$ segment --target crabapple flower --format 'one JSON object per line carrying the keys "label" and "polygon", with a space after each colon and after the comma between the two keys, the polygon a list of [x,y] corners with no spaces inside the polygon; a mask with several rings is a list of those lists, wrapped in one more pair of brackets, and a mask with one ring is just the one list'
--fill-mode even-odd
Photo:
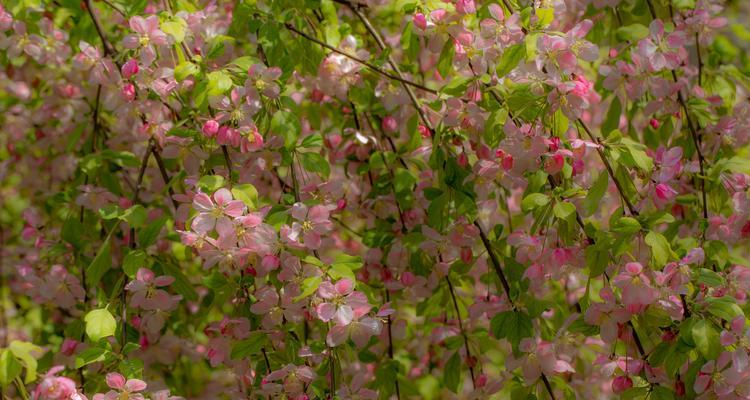
{"label": "crabapple flower", "polygon": [[209,196],[204,193],[197,193],[193,199],[193,206],[199,213],[193,220],[191,226],[193,230],[199,234],[206,234],[216,229],[220,236],[225,236],[234,232],[234,227],[230,218],[238,218],[244,214],[246,207],[242,201],[233,199],[231,192],[228,189],[222,188],[216,191],[213,195],[213,202]]}
{"label": "crabapple flower", "polygon": [[652,21],[649,27],[650,36],[643,39],[638,42],[638,55],[642,57],[648,64],[653,71],[659,71],[666,68],[672,70],[678,67],[686,57],[686,51],[684,47],[686,40],[684,32],[677,30],[665,35],[664,24],[661,20],[657,19]]}
{"label": "crabapple flower", "polygon": [[167,35],[160,29],[159,18],[155,15],[147,17],[135,16],[129,19],[129,26],[136,33],[127,35],[123,40],[123,47],[130,49],[139,49],[141,63],[145,66],[150,66],[156,58],[157,54],[157,46],[168,45],[168,40]]}
{"label": "crabapple flower", "polygon": [[140,268],[136,274],[136,278],[126,285],[125,290],[132,292],[130,303],[131,307],[140,308],[147,310],[168,309],[170,303],[173,299],[171,295],[159,287],[168,286],[174,282],[174,277],[164,275],[156,277],[154,273],[150,270],[145,268]]}
{"label": "crabapple flower", "polygon": [[305,247],[312,249],[318,249],[321,245],[321,236],[326,234],[332,229],[333,225],[329,218],[330,210],[327,206],[317,205],[309,207],[303,203],[298,202],[292,206],[291,213],[295,220],[289,233],[288,238],[293,241],[297,241],[301,234]]}
{"label": "crabapple flower", "polygon": [[360,292],[354,291],[354,282],[348,279],[344,278],[333,284],[329,281],[321,283],[318,289],[318,294],[324,301],[316,307],[316,311],[320,319],[325,322],[333,320],[340,325],[345,326],[352,322],[355,314],[365,314],[372,308],[364,294]]}
{"label": "crabapple flower", "polygon": [[643,312],[647,306],[653,303],[656,299],[656,292],[651,286],[651,281],[646,275],[643,270],[643,266],[637,262],[626,263],[623,271],[613,279],[613,284],[622,290],[622,301],[627,311],[634,314]]}
{"label": "crabapple flower", "polygon": [[147,388],[147,384],[143,381],[138,379],[127,379],[119,373],[114,372],[107,374],[105,379],[106,383],[112,390],[111,390],[105,394],[98,394],[94,395],[93,400],[118,400],[122,399],[139,400],[144,400],[146,399],[141,392]]}
{"label": "crabapple flower", "polygon": [[64,368],[63,366],[55,366],[47,372],[31,394],[33,400],[67,400],[78,394],[75,382],[71,378],[57,376],[57,373],[61,372]]}

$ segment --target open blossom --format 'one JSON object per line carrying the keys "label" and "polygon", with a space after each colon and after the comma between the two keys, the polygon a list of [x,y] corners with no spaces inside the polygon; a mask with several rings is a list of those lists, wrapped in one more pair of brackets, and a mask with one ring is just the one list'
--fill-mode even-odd
{"label": "open blossom", "polygon": [[231,193],[228,189],[222,188],[216,191],[213,195],[213,202],[209,196],[204,193],[197,193],[193,199],[193,206],[199,213],[193,220],[191,226],[193,230],[200,234],[210,233],[214,228],[218,232],[220,236],[226,236],[235,230],[230,218],[237,218],[244,214],[246,206],[239,200],[234,200]]}
{"label": "open blossom", "polygon": [[622,289],[622,302],[627,310],[632,313],[639,313],[644,311],[647,306],[653,303],[656,299],[656,292],[651,286],[651,281],[644,272],[643,266],[636,262],[626,263],[624,268],[613,280],[613,284]]}
{"label": "open blossom", "polygon": [[331,327],[326,337],[326,342],[330,347],[335,347],[340,345],[350,338],[358,348],[364,347],[372,336],[376,336],[380,334],[383,325],[380,319],[368,316],[366,316],[366,312],[364,307],[356,307],[354,311],[352,318],[347,325],[338,323]]}
{"label": "open blossom", "polygon": [[140,49],[140,55],[141,63],[146,66],[150,66],[156,58],[158,46],[168,45],[168,39],[166,34],[160,30],[159,20],[158,16],[153,15],[148,17],[135,16],[129,19],[129,26],[135,33],[126,36],[123,40],[123,46],[130,49]]}
{"label": "open blossom", "polygon": [[657,71],[664,69],[676,69],[687,56],[684,46],[686,40],[684,32],[677,30],[665,35],[664,24],[661,20],[656,19],[650,24],[649,28],[650,36],[638,41],[638,55],[648,62],[648,64],[652,70]]}
{"label": "open blossom", "polygon": [[321,237],[332,229],[333,225],[329,218],[330,211],[328,207],[323,205],[317,205],[309,207],[303,203],[295,203],[292,207],[291,213],[295,220],[287,237],[293,241],[297,241],[301,237],[304,242],[304,246],[311,249],[317,249],[321,244]]}
{"label": "open blossom", "polygon": [[65,400],[72,399],[74,395],[79,395],[76,387],[76,383],[70,378],[57,376],[58,373],[65,369],[63,366],[57,366],[50,369],[44,376],[41,381],[36,387],[32,393],[32,400]]}
{"label": "open blossom", "polygon": [[156,277],[154,273],[150,270],[145,268],[140,268],[136,274],[136,279],[131,281],[126,285],[125,289],[133,293],[129,304],[133,307],[137,307],[146,310],[166,309],[170,308],[169,303],[173,300],[171,295],[164,290],[158,288],[168,286],[174,282],[174,277],[164,275]]}
{"label": "open blossom", "polygon": [[105,394],[95,394],[92,400],[118,400],[122,399],[139,400],[144,400],[146,399],[142,393],[138,393],[145,390],[147,386],[144,381],[137,379],[127,379],[119,373],[114,372],[106,374],[106,383],[112,390],[111,390]]}
{"label": "open blossom", "polygon": [[359,312],[363,314],[369,311],[371,308],[364,293],[353,291],[355,283],[348,279],[344,278],[333,284],[328,281],[321,283],[318,289],[318,295],[325,301],[316,307],[316,311],[320,319],[325,322],[333,320],[338,324],[345,326],[352,322],[355,314]]}

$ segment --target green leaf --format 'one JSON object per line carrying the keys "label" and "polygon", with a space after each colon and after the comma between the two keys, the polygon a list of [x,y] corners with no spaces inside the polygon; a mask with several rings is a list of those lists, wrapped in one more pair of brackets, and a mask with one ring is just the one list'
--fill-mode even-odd
{"label": "green leaf", "polygon": [[507,311],[496,315],[492,318],[490,327],[493,334],[499,339],[506,338],[516,349],[522,339],[533,336],[533,327],[531,319],[529,315],[522,311]]}
{"label": "green leaf", "polygon": [[554,8],[536,8],[535,13],[538,19],[537,24],[539,27],[544,28],[548,26],[553,22],[554,18]]}
{"label": "green leaf", "polygon": [[652,251],[652,256],[655,263],[656,267],[661,268],[666,264],[672,254],[672,251],[669,243],[663,235],[654,231],[651,231],[646,235],[645,240],[646,244],[650,246]]}
{"label": "green leaf", "polygon": [[438,62],[437,67],[439,74],[444,78],[448,77],[453,68],[453,60],[455,53],[455,46],[453,38],[449,38],[446,42],[441,51]]}
{"label": "green leaf", "polygon": [[142,378],[143,371],[144,367],[143,361],[139,359],[127,359],[120,362],[118,369],[127,379],[138,379]]}
{"label": "green leaf", "polygon": [[148,214],[146,210],[143,206],[137,204],[124,211],[120,218],[125,221],[127,221],[129,225],[136,228],[145,225],[148,218]]}
{"label": "green leaf", "polygon": [[732,297],[725,296],[720,298],[710,297],[706,298],[706,302],[709,303],[707,308],[708,312],[729,322],[739,316],[745,316],[743,311]]}
{"label": "green leaf", "polygon": [[86,325],[85,328],[85,332],[90,339],[95,342],[102,338],[114,335],[117,325],[115,318],[112,315],[106,308],[93,310],[86,314],[84,320]]}
{"label": "green leaf", "polygon": [[316,133],[305,137],[302,141],[299,147],[308,148],[321,147],[323,144],[323,139],[320,133]]}
{"label": "green leaf", "polygon": [[649,28],[641,24],[636,23],[631,25],[619,27],[616,31],[616,36],[619,41],[626,41],[635,42],[648,36],[649,34]]}
{"label": "green leaf", "polygon": [[71,215],[66,220],[61,230],[61,238],[75,247],[80,248],[84,244],[82,240],[83,226],[75,216]]}
{"label": "green leaf", "polygon": [[692,327],[692,336],[698,350],[705,358],[711,360],[717,358],[721,352],[723,348],[720,342],[720,338],[719,333],[713,325],[712,323],[706,320],[698,320]]}
{"label": "green leaf", "polygon": [[454,393],[458,393],[459,388],[461,381],[462,376],[461,371],[461,358],[458,353],[459,352],[454,352],[445,365],[444,374],[443,379],[444,377],[445,387]]}
{"label": "green leaf", "polygon": [[294,148],[301,131],[301,126],[298,117],[292,112],[284,110],[277,111],[272,118],[270,126],[270,131],[274,134],[282,136],[284,139],[284,146],[288,149]]}
{"label": "green leaf", "polygon": [[227,72],[219,70],[221,71],[212,71],[207,74],[208,84],[208,96],[216,96],[224,94],[232,88],[233,84],[231,77]]}
{"label": "green leaf", "polygon": [[560,108],[553,114],[553,119],[552,130],[553,134],[558,137],[564,137],[569,127],[569,121]]}
{"label": "green leaf", "polygon": [[301,286],[302,292],[299,296],[296,296],[293,300],[297,302],[313,294],[318,288],[322,281],[322,276],[315,276],[309,277],[304,279]]}
{"label": "green leaf", "polygon": [[300,161],[303,167],[307,171],[316,173],[326,180],[330,174],[330,166],[327,160],[319,153],[310,152],[308,153],[298,153],[300,157]]}
{"label": "green leaf", "polygon": [[469,83],[473,80],[473,78],[467,77],[455,77],[439,91],[451,96],[461,96],[465,93]]}
{"label": "green leaf", "polygon": [[175,43],[180,43],[184,40],[185,36],[185,32],[187,25],[186,21],[181,18],[174,18],[174,19],[161,23],[161,30],[166,33],[170,35],[175,39]]}
{"label": "green leaf", "polygon": [[549,196],[545,194],[541,193],[531,193],[522,200],[521,207],[524,212],[527,212],[548,204],[550,200]]}
{"label": "green leaf", "polygon": [[622,138],[621,142],[627,150],[627,153],[622,154],[631,157],[624,157],[624,161],[628,164],[635,166],[645,172],[651,172],[653,168],[653,160],[645,153],[645,146],[628,138]]}
{"label": "green leaf", "polygon": [[572,217],[576,214],[576,207],[571,203],[565,201],[556,203],[553,209],[554,214],[557,218],[561,219],[566,220]]}
{"label": "green leaf", "polygon": [[104,243],[100,247],[94,259],[86,269],[86,276],[89,287],[96,287],[103,276],[111,267],[110,240],[110,236],[108,236]]}
{"label": "green leaf", "polygon": [[26,377],[24,382],[28,384],[36,380],[37,372],[37,361],[35,355],[39,356],[43,351],[42,347],[37,346],[32,343],[15,340],[10,343],[9,348],[8,348],[15,357],[26,369]]}
{"label": "green leaf", "polygon": [[259,353],[267,341],[267,333],[260,331],[255,331],[250,333],[249,337],[234,344],[231,351],[231,359],[243,359]]}
{"label": "green leaf", "polygon": [[589,189],[583,203],[583,208],[585,212],[585,215],[590,216],[599,209],[601,201],[608,188],[609,180],[609,176],[606,171],[602,171]]}
{"label": "green leaf", "polygon": [[193,63],[188,61],[184,61],[176,66],[174,70],[174,74],[176,81],[180,82],[184,80],[188,77],[192,75],[194,76],[200,74],[200,67]]}
{"label": "green leaf", "polygon": [[139,268],[144,267],[145,262],[147,255],[143,250],[138,249],[131,251],[124,257],[122,267],[127,276],[131,278],[134,278]]}
{"label": "green leaf", "polygon": [[20,363],[9,349],[0,349],[0,386],[6,387],[13,382],[16,378],[20,376],[22,369],[21,363]]}
{"label": "green leaf", "polygon": [[138,245],[142,248],[147,247],[155,243],[158,236],[164,226],[168,217],[163,216],[153,221],[148,225],[138,231],[137,238]]}
{"label": "green leaf", "polygon": [[91,347],[84,350],[76,356],[75,361],[75,368],[80,368],[84,366],[94,362],[103,361],[108,350],[101,348],[95,347]]}
{"label": "green leaf", "polygon": [[621,217],[616,220],[612,226],[612,230],[615,232],[627,235],[636,233],[641,230],[641,226],[638,220],[634,218],[630,217]]}
{"label": "green leaf", "polygon": [[610,132],[614,130],[618,129],[621,113],[621,104],[618,96],[613,96],[613,99],[607,112],[605,121],[601,124],[601,132],[604,137],[607,138]]}
{"label": "green leaf", "polygon": [[723,277],[717,273],[709,269],[704,268],[700,268],[698,272],[697,283],[704,284],[710,287],[714,287],[723,286],[725,282]]}
{"label": "green leaf", "polygon": [[517,67],[520,62],[526,56],[526,49],[524,43],[515,44],[505,49],[496,67],[496,72],[497,76],[502,78],[512,71],[513,69]]}
{"label": "green leaf", "polygon": [[198,187],[202,189],[206,192],[211,192],[215,191],[224,186],[224,177],[220,175],[207,175],[201,177],[197,183]]}
{"label": "green leaf", "polygon": [[231,190],[232,195],[233,193],[234,198],[239,200],[243,202],[248,208],[255,208],[257,204],[258,198],[258,194],[257,190],[253,185],[248,183],[249,184],[243,184],[235,185]]}

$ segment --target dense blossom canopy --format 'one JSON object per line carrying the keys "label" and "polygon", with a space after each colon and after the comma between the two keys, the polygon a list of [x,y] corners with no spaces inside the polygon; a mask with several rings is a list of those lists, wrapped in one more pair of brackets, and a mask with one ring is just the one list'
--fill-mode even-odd
{"label": "dense blossom canopy", "polygon": [[191,399],[610,399],[750,399],[750,94],[750,33],[746,1],[718,0],[3,0],[0,8],[0,386],[3,398],[44,400]]}

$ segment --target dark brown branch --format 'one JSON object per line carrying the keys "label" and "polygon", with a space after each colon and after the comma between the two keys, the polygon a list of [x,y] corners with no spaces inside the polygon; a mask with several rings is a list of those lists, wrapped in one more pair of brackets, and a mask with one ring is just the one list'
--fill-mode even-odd
{"label": "dark brown branch", "polygon": [[433,94],[437,94],[437,91],[415,82],[407,80],[398,76],[394,75],[367,61],[356,56],[343,51],[331,46],[324,42],[297,29],[292,24],[285,24],[285,27],[292,32],[327,49],[351,59],[388,78],[407,84]]}
{"label": "dark brown branch", "polygon": [[510,285],[502,270],[500,263],[495,253],[489,240],[479,222],[475,220],[474,225],[478,228],[480,235],[481,240],[485,248],[486,249],[492,265],[497,275],[500,280],[509,302],[514,310],[516,307],[511,297]]}
{"label": "dark brown branch", "polygon": [[454,307],[461,335],[462,335],[467,359],[467,365],[469,369],[470,374],[472,383],[472,388],[476,387],[475,386],[475,375],[473,367],[471,364],[473,362],[468,342],[468,338],[466,334],[464,329],[462,320],[457,301],[452,283],[449,277],[447,274],[445,278],[447,283]]}

